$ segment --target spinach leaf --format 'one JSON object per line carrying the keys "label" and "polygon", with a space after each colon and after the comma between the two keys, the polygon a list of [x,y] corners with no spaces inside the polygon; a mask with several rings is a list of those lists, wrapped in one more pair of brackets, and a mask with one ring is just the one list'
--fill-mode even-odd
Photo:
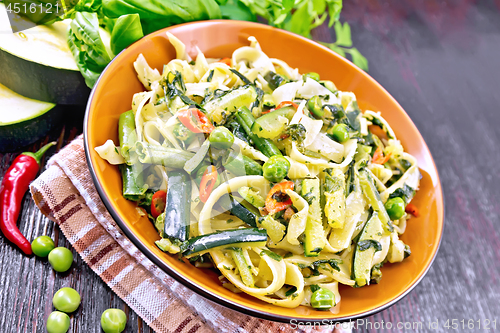
{"label": "spinach leaf", "polygon": [[238,71],[234,69],[231,68],[230,71],[236,75],[247,85],[252,85],[252,82],[246,77]]}
{"label": "spinach leaf", "polygon": [[87,85],[92,88],[96,82],[99,76],[111,59],[108,53],[99,33],[99,23],[97,13],[81,12],[77,12],[74,18],[71,22],[68,34],[68,44],[78,67],[84,78]]}
{"label": "spinach leaf", "polygon": [[131,44],[144,36],[141,25],[140,18],[138,14],[129,14],[127,15],[123,15],[118,18],[115,23],[112,31],[110,45],[112,52],[116,55]]}
{"label": "spinach leaf", "polygon": [[368,240],[363,240],[358,242],[357,246],[359,251],[364,251],[372,247],[375,249],[375,252],[382,251],[382,247],[381,243],[375,240],[371,239],[366,239]]}
{"label": "spinach leaf", "polygon": [[308,267],[313,271],[317,271],[317,270],[319,266],[324,264],[328,264],[335,270],[340,272],[340,268],[338,265],[342,263],[342,261],[337,259],[323,259],[315,261]]}
{"label": "spinach leaf", "polygon": [[406,184],[403,184],[405,185],[401,188],[396,189],[394,192],[389,195],[389,198],[401,197],[405,202],[406,203],[408,203],[413,197],[415,193],[415,189],[414,189]]}
{"label": "spinach leaf", "polygon": [[275,90],[275,89],[283,84],[285,84],[287,81],[284,77],[274,72],[270,71],[264,76],[264,78],[268,83],[269,87],[273,90]]}
{"label": "spinach leaf", "polygon": [[221,18],[220,8],[215,0],[115,0],[103,0],[103,11],[105,15],[111,18],[117,18],[122,15],[133,14],[139,14],[144,34],[148,34],[155,31],[172,25],[199,20],[217,19]]}
{"label": "spinach leaf", "polygon": [[312,284],[311,286],[310,284],[310,289],[312,293],[313,291],[313,293],[318,290],[322,288],[316,284]]}

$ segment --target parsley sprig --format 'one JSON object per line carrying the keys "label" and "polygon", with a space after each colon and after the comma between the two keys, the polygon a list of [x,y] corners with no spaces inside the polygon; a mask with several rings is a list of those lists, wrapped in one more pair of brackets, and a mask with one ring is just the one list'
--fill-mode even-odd
{"label": "parsley sprig", "polygon": [[341,0],[216,0],[219,4],[223,18],[236,20],[257,21],[262,18],[270,25],[296,33],[306,37],[311,38],[311,31],[315,28],[323,24],[329,16],[328,27],[334,27],[336,37],[336,41],[332,43],[318,41],[323,45],[331,49],[343,57],[350,55],[353,63],[364,70],[368,71],[368,60],[360,53],[358,49],[352,46],[351,31],[349,24],[346,22],[342,24],[339,20],[340,13],[343,5]]}

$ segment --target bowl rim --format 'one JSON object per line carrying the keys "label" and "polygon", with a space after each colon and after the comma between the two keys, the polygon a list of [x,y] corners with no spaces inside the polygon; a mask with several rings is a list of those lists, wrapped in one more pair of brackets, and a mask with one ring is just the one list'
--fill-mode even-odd
{"label": "bowl rim", "polygon": [[[146,247],[113,208],[111,201],[98,178],[91,158],[88,134],[89,122],[92,100],[103,75],[128,47],[114,57],[101,74],[90,93],[86,107],[83,128],[83,136],[85,156],[92,180],[100,197],[109,213],[120,228],[131,241],[145,256],[166,273],[184,286],[213,302],[244,314],[267,320],[289,324],[298,318],[257,310],[235,302],[204,289],[173,269],[160,258]],[[437,200],[442,209],[438,210],[437,219],[441,227],[439,231],[439,240],[432,257],[423,271],[408,287],[390,301],[371,310],[348,316],[332,318],[324,318],[340,323],[369,317],[390,307],[404,298],[420,283],[434,262],[442,242],[444,227],[445,204],[442,186],[438,170],[431,152],[417,127],[403,108],[389,92],[366,72],[362,70],[347,59],[342,57],[326,47],[310,39],[294,33],[260,23],[234,20],[221,20],[207,20],[184,23],[164,28],[151,33],[143,37],[132,44],[138,43],[153,34],[164,33],[172,29],[189,25],[224,24],[237,24],[249,26],[265,27],[271,30],[277,30],[281,33],[288,34],[320,47],[342,61],[348,66],[352,66],[363,75],[363,78],[371,81],[387,94],[390,98],[404,113],[414,127],[421,141],[428,152],[436,175],[436,186],[434,192],[438,195]],[[296,322],[323,323],[324,319],[311,319],[302,317]]]}

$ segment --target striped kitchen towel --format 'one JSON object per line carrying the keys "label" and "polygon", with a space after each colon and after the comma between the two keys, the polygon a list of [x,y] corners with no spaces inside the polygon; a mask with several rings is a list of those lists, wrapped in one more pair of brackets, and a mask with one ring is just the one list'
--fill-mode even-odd
{"label": "striped kitchen towel", "polygon": [[104,206],[93,184],[85,157],[81,135],[48,161],[47,168],[30,186],[32,197],[42,213],[58,224],[66,237],[82,258],[91,268],[122,299],[151,327],[157,332],[163,333],[172,332],[182,333],[221,332],[295,332],[296,330],[290,325],[267,321],[245,315],[216,304],[191,291],[166,274],[142,254],[121,231]]}

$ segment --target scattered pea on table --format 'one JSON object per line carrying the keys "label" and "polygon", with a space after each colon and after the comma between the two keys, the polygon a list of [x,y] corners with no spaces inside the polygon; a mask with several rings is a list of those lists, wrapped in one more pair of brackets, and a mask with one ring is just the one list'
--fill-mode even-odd
{"label": "scattered pea on table", "polygon": [[64,247],[57,247],[50,252],[48,256],[48,260],[51,265],[55,271],[60,272],[66,272],[71,266],[73,262],[73,256],[72,252],[68,249]]}
{"label": "scattered pea on table", "polygon": [[79,294],[74,288],[65,287],[60,289],[54,294],[53,299],[53,304],[56,309],[63,312],[68,313],[74,312],[79,306],[81,301],[81,298]]}
{"label": "scattered pea on table", "polygon": [[70,320],[69,316],[65,313],[57,311],[53,311],[49,316],[46,323],[47,332],[50,333],[66,333],[68,330],[70,326]]}
{"label": "scattered pea on table", "polygon": [[40,236],[36,238],[35,238],[31,244],[33,253],[37,256],[40,257],[47,257],[49,254],[55,247],[54,241],[48,236]]}
{"label": "scattered pea on table", "polygon": [[124,311],[117,309],[112,308],[106,310],[102,313],[101,320],[101,327],[105,333],[121,333],[125,329],[127,321],[127,317]]}

